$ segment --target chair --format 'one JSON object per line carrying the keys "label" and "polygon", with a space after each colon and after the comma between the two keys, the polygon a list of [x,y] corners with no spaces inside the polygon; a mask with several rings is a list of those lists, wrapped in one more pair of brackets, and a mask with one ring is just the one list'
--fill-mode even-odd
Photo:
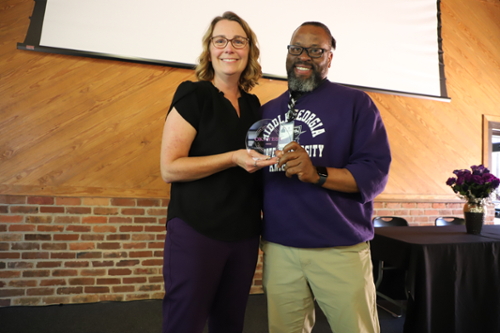
{"label": "chair", "polygon": [[[383,275],[384,271],[388,271],[401,270],[401,268],[393,266],[384,266],[384,261],[379,260],[377,264],[377,279],[375,283],[376,291],[377,295],[395,305],[402,310],[401,312],[407,308],[402,304],[396,300],[386,295],[379,291],[379,288],[381,284],[383,279]],[[400,217],[390,216],[378,216],[373,218],[373,223],[375,227],[384,227],[395,226],[408,227],[409,225],[406,219]],[[400,317],[403,315],[400,313],[396,313],[377,303],[377,306],[388,312],[395,317]],[[409,295],[405,286],[405,296]]]}
{"label": "chair", "polygon": [[435,219],[435,225],[438,226],[457,225],[463,225],[465,224],[465,220],[466,219],[457,217],[449,216],[445,216],[443,217],[439,217]]}
{"label": "chair", "polygon": [[380,227],[399,226],[409,226],[409,225],[406,219],[400,217],[388,216],[379,216],[373,218],[373,222],[375,227]]}

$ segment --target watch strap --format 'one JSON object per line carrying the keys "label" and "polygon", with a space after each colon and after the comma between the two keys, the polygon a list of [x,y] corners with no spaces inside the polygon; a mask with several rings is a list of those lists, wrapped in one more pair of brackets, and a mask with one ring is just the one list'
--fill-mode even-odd
{"label": "watch strap", "polygon": [[319,179],[315,184],[316,185],[321,187],[326,181],[328,176],[328,173],[326,167],[317,166],[316,169],[317,173],[320,178]]}

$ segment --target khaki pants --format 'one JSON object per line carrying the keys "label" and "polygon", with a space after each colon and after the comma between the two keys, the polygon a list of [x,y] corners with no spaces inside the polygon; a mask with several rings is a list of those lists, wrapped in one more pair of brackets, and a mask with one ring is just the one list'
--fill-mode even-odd
{"label": "khaki pants", "polygon": [[380,333],[376,302],[376,293],[373,280],[371,257],[368,243],[362,243],[352,246],[343,247],[307,249],[288,247],[273,243],[262,241],[261,247],[264,253],[264,261],[263,282],[268,304],[269,333],[310,333],[315,322],[314,309],[314,299],[318,303],[327,318],[333,333]]}

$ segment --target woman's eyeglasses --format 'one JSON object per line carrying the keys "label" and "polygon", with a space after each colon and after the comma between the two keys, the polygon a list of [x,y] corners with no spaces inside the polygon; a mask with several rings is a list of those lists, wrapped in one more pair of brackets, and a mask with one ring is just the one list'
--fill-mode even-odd
{"label": "woman's eyeglasses", "polygon": [[225,37],[221,36],[216,36],[211,38],[212,44],[217,48],[221,49],[226,47],[229,41],[230,43],[231,41],[232,46],[237,49],[241,49],[245,47],[248,43],[249,39],[245,37],[240,36],[236,36],[232,39],[229,39]]}

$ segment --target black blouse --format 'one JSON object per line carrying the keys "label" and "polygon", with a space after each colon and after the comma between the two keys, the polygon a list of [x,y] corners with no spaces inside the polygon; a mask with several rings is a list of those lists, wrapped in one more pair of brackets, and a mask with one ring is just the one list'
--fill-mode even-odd
{"label": "black blouse", "polygon": [[[215,239],[227,241],[242,240],[259,234],[261,230],[262,189],[261,180],[261,171],[251,174],[240,167],[232,167],[202,179],[186,182],[173,182],[171,188],[171,197],[168,209],[167,221],[176,217],[180,218],[202,234]],[[179,114],[195,128],[197,133],[189,152],[189,156],[206,156],[245,148],[246,132],[258,118],[260,103],[256,96],[242,91],[239,99],[240,117],[228,99],[211,82],[205,81],[193,82],[187,81],[180,84],[174,96],[170,109],[175,107]]]}

